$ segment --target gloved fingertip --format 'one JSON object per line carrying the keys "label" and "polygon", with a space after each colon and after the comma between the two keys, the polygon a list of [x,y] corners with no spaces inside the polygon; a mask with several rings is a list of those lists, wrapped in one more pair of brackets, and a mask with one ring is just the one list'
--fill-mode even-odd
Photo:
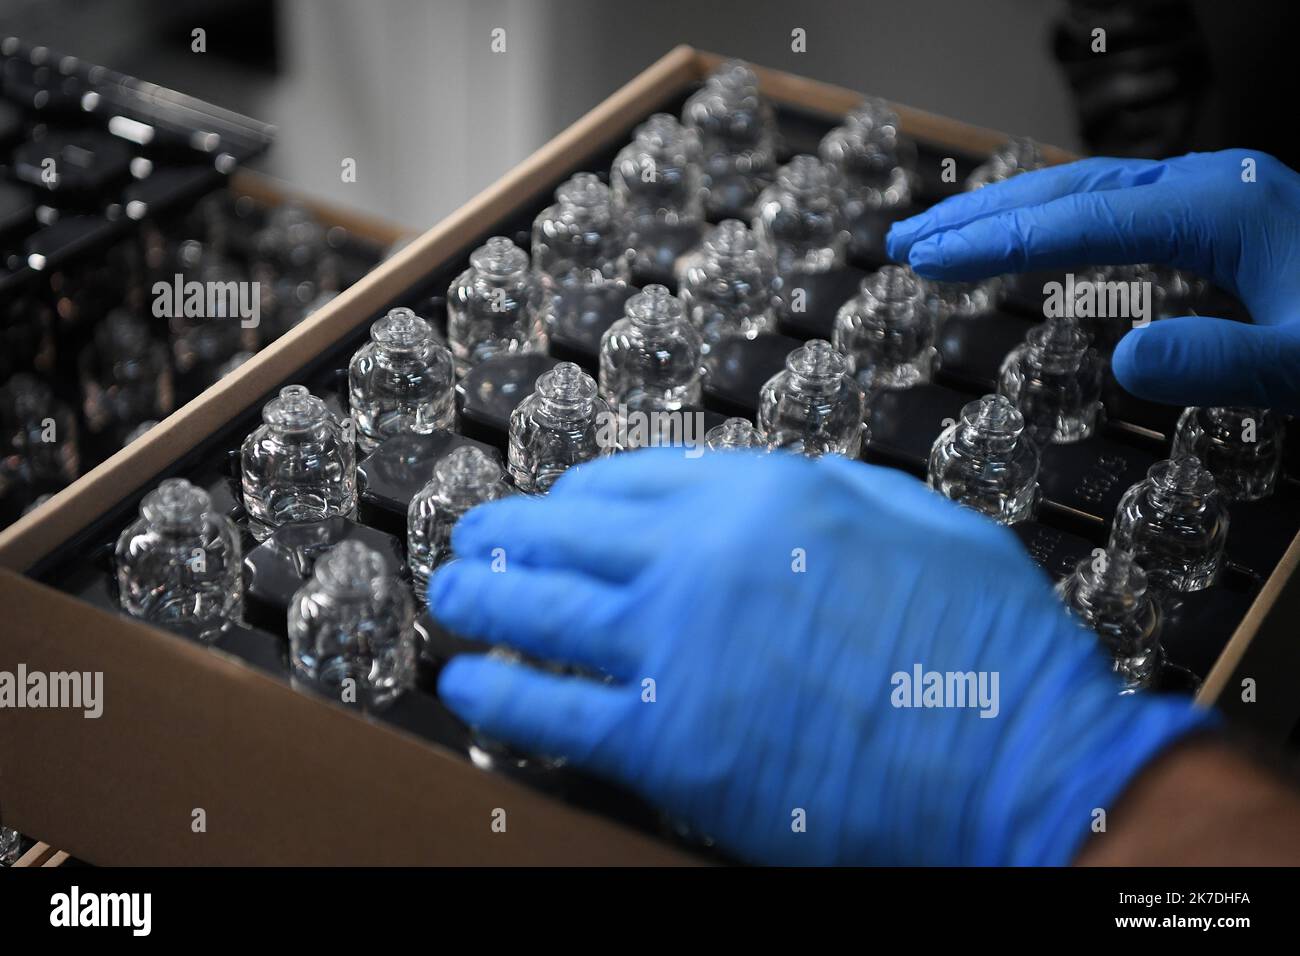
{"label": "gloved fingertip", "polygon": [[452,530],[451,547],[458,556],[466,556],[480,554],[497,545],[503,529],[510,526],[510,521],[502,516],[499,506],[509,503],[508,508],[519,501],[519,497],[511,497],[475,506],[458,519]]}
{"label": "gloved fingertip", "polygon": [[1120,339],[1109,361],[1115,377],[1125,392],[1149,402],[1181,402],[1174,398],[1187,390],[1184,386],[1190,377],[1192,384],[1191,392],[1195,394],[1197,381],[1204,385],[1199,372],[1187,370],[1183,362],[1175,362],[1161,336],[1150,336],[1149,328],[1133,330]]}
{"label": "gloved fingertip", "polygon": [[946,261],[936,236],[921,241],[911,246],[907,256],[907,260],[913,271],[924,278],[937,279],[945,278]]}
{"label": "gloved fingertip", "polygon": [[913,217],[892,224],[886,236],[886,253],[893,260],[899,262],[906,261],[911,246],[922,225],[922,217]]}
{"label": "gloved fingertip", "polygon": [[461,654],[451,658],[439,674],[437,686],[438,696],[445,705],[462,718],[472,723],[481,697],[482,687],[482,658],[478,655]]}
{"label": "gloved fingertip", "polygon": [[452,608],[453,598],[456,588],[456,579],[460,571],[459,563],[453,561],[436,570],[429,580],[426,592],[426,597],[430,610],[436,613],[450,612]]}
{"label": "gloved fingertip", "polygon": [[1126,334],[1115,347],[1112,356],[1112,370],[1120,385],[1129,392],[1135,394],[1146,385],[1142,358],[1138,352],[1145,329],[1135,329]]}

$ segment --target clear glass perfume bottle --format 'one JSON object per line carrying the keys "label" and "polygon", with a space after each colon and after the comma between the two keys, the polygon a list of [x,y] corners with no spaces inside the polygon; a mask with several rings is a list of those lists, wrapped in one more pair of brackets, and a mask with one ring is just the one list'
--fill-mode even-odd
{"label": "clear glass perfume bottle", "polygon": [[238,617],[242,596],[241,551],[237,532],[231,520],[213,510],[210,495],[182,478],[167,479],[142,499],[139,518],[123,530],[117,540],[114,554],[120,606],[132,615],[162,624],[195,628],[199,637],[215,637],[222,626]]}
{"label": "clear glass perfume bottle", "polygon": [[1061,316],[1051,318],[1030,330],[1024,343],[1007,355],[1000,372],[999,391],[1016,405],[1024,416],[1027,434],[1039,445],[1075,442],[1089,437],[1096,428],[1102,409],[1100,400],[1104,363],[1075,319]]}
{"label": "clear glass perfume bottle", "polygon": [[390,573],[379,553],[356,540],[345,540],[316,561],[311,579],[293,595],[288,614],[290,658],[294,676],[338,700],[366,708],[384,708],[415,683],[416,643],[413,601],[406,585]]}
{"label": "clear glass perfume bottle", "polygon": [[626,282],[630,277],[627,243],[613,211],[610,190],[593,173],[578,173],[561,185],[555,192],[556,203],[543,210],[535,219],[532,229],[532,263],[549,295],[568,289],[596,286],[611,281]]}
{"label": "clear glass perfume bottle", "polygon": [[28,373],[19,373],[12,376],[0,391],[0,423],[3,427],[0,450],[0,497],[19,488],[24,488],[33,493],[55,491],[74,480],[79,472],[79,457],[75,417],[70,408],[57,400],[48,384]]}
{"label": "clear glass perfume bottle", "polygon": [[915,162],[915,147],[900,135],[898,115],[883,100],[869,99],[845,116],[843,123],[830,131],[821,141],[818,152],[822,160],[836,170],[846,203],[845,215],[851,220],[871,211],[900,208],[909,204],[913,195],[911,170]]}
{"label": "clear glass perfume bottle", "polygon": [[251,272],[262,293],[261,321],[257,331],[262,342],[267,343],[289,331],[306,317],[307,309],[324,294],[338,291],[341,285],[340,259],[330,246],[326,229],[303,204],[290,202],[276,207],[269,213],[265,226],[253,235]]}
{"label": "clear glass perfume bottle", "polygon": [[633,141],[616,155],[610,174],[612,208],[632,255],[632,269],[639,273],[655,273],[672,267],[673,261],[683,249],[698,240],[702,224],[703,198],[700,146],[696,134],[682,126],[674,116],[660,113],[652,116],[636,129]]}
{"label": "clear glass perfume bottle", "polygon": [[259,540],[286,523],[316,521],[353,514],[356,506],[356,465],[351,422],[346,429],[331,413],[327,405],[301,385],[286,386],[263,408],[263,423],[246,438],[241,448],[242,488],[245,507],[250,517],[250,529]]}
{"label": "clear glass perfume bottle", "polygon": [[[170,315],[168,323],[176,371],[182,375],[193,375],[204,385],[220,379],[220,368],[239,352],[257,349],[257,329],[244,326],[244,319],[238,315],[220,316]],[[176,265],[185,279],[201,282],[209,289],[213,285],[244,281],[246,277],[242,270],[211,246],[195,240],[181,242],[177,251]],[[171,275],[165,277],[169,285],[175,279]]]}
{"label": "clear glass perfume bottle", "polygon": [[412,498],[407,515],[408,565],[412,573],[417,595],[423,595],[433,570],[451,556],[451,531],[461,516],[478,504],[503,497],[509,493],[502,467],[493,457],[475,446],[460,446],[434,466],[431,480]]}
{"label": "clear glass perfume bottle", "polygon": [[928,485],[942,495],[985,514],[1002,524],[1010,525],[1031,518],[1038,496],[1038,451],[1027,436],[1023,416],[1008,399],[999,395],[987,395],[963,407],[960,420],[945,428],[932,447],[928,467]]}
{"label": "clear glass perfume bottle", "polygon": [[508,238],[496,235],[471,254],[469,268],[454,281],[448,291],[448,338],[460,375],[483,360],[502,353],[545,351],[546,333],[541,317],[541,288],[530,268],[528,255]]}
{"label": "clear glass perfume bottle", "polygon": [[1128,552],[1111,549],[1099,550],[1080,560],[1074,572],[1056,586],[1056,591],[1068,608],[1096,633],[1112,660],[1114,669],[1124,683],[1122,693],[1130,693],[1150,686],[1157,674],[1161,659],[1160,636],[1161,616],[1158,604],[1147,591],[1147,575]]}
{"label": "clear glass perfume bottle", "polygon": [[773,111],[760,93],[758,78],[744,62],[733,60],[722,64],[686,102],[682,114],[683,125],[697,133],[703,154],[706,211],[711,218],[735,217],[748,218],[759,194],[772,180],[776,150],[776,126]]}
{"label": "clear glass perfume bottle", "polygon": [[165,346],[151,337],[145,322],[124,310],[113,310],[95,329],[94,345],[86,349],[81,358],[81,372],[83,392],[83,409],[88,429],[94,433],[111,433],[120,446],[123,437],[142,421],[161,419],[171,412],[174,401],[171,367]]}
{"label": "clear glass perfume bottle", "polygon": [[702,342],[699,333],[686,317],[684,304],[663,285],[650,285],[627,301],[624,317],[613,324],[602,337],[600,350],[599,393],[621,417],[625,409],[635,411],[675,411],[699,404],[702,396],[701,377]]}
{"label": "clear glass perfume bottle", "polygon": [[758,200],[753,225],[760,246],[774,258],[779,275],[785,276],[823,273],[843,266],[847,249],[848,234],[832,169],[815,156],[799,154],[778,171],[775,183],[764,190]]}
{"label": "clear glass perfume bottle", "polygon": [[1280,471],[1286,426],[1281,415],[1269,409],[1242,407],[1189,407],[1182,413],[1177,426],[1173,446],[1173,457],[1189,455],[1197,457],[1214,476],[1220,490],[1229,501],[1255,501],[1272,494]]}
{"label": "clear glass perfume bottle", "polygon": [[568,467],[612,452],[614,447],[602,447],[601,428],[609,419],[610,408],[598,394],[597,382],[574,363],[562,362],[538,378],[534,391],[517,406],[510,418],[508,460],[510,478],[520,491],[527,494],[545,494]]}
{"label": "clear glass perfume bottle", "polygon": [[1221,567],[1229,525],[1228,510],[1211,474],[1193,455],[1157,462],[1148,472],[1147,478],[1133,485],[1122,497],[1112,524],[1110,548],[1131,552],[1153,586],[1175,591],[1197,591],[1212,584]]}
{"label": "clear glass perfume bottle", "polygon": [[384,439],[400,433],[427,434],[439,428],[451,429],[455,418],[455,380],[453,360],[449,350],[437,342],[432,327],[408,308],[394,308],[370,327],[371,340],[353,355],[348,370],[350,412],[356,429],[356,442],[364,453],[372,452]]}
{"label": "clear glass perfume bottle", "polygon": [[825,340],[813,340],[792,351],[786,359],[784,369],[768,380],[761,389],[758,413],[758,429],[768,447],[786,449],[814,457],[831,452],[855,459],[868,437],[864,422],[865,395],[851,375],[848,359]]}
{"label": "clear glass perfume bottle", "polygon": [[938,353],[934,346],[936,322],[922,287],[907,267],[888,265],[863,279],[858,294],[843,305],[837,313],[833,336],[834,347],[849,358],[857,381],[867,391],[882,388],[899,389],[930,381],[937,363]]}
{"label": "clear glass perfume bottle", "polygon": [[298,202],[287,202],[274,207],[268,214],[265,225],[252,237],[253,251],[258,259],[274,267],[277,271],[303,279],[315,277],[318,264],[329,252],[324,227],[307,207]]}
{"label": "clear glass perfume bottle", "polygon": [[700,249],[682,258],[678,274],[679,294],[689,318],[701,335],[705,353],[724,338],[735,335],[751,339],[774,328],[774,294],[777,282],[775,262],[767,252],[759,248],[755,235],[742,221],[731,219],[719,223],[706,234]]}
{"label": "clear glass perfume bottle", "polygon": [[712,451],[749,448],[766,449],[766,444],[763,437],[751,422],[744,418],[732,417],[710,429],[705,435],[705,446]]}

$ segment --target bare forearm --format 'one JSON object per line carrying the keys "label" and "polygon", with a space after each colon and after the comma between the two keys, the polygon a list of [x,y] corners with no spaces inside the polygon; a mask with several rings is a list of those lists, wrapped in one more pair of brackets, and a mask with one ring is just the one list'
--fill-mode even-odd
{"label": "bare forearm", "polygon": [[1284,779],[1217,739],[1204,739],[1175,748],[1150,765],[1125,792],[1118,803],[1107,815],[1107,830],[1091,837],[1075,864],[1089,866],[1248,865],[1300,865],[1300,793]]}

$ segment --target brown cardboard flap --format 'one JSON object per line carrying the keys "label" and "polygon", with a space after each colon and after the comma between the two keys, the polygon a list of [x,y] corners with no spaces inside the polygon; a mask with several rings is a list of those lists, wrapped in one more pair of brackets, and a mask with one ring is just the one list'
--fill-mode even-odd
{"label": "brown cardboard flap", "polygon": [[[328,865],[519,864],[682,864],[692,859],[663,842],[537,794],[507,779],[479,770],[466,760],[316,697],[298,692],[225,656],[1,570],[0,583],[6,598],[6,636],[0,647],[0,670],[15,672],[20,662],[43,671],[103,672],[103,713],[97,720],[71,709],[6,709],[0,754],[6,821],[92,863],[125,865],[246,864]],[[196,809],[206,813],[206,833],[191,831]],[[506,832],[493,832],[493,813],[505,810]]]}

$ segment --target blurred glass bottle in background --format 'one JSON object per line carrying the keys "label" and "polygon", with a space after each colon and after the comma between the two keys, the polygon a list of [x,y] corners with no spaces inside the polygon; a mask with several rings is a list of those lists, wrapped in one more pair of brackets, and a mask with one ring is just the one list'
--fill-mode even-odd
{"label": "blurred glass bottle in background", "polygon": [[268,344],[300,323],[321,300],[337,293],[342,287],[339,258],[329,246],[325,229],[312,212],[300,203],[287,202],[270,210],[264,226],[252,236],[254,259],[252,273],[259,286],[262,297],[260,336],[263,345]]}
{"label": "blurred glass bottle in background", "polygon": [[674,116],[656,113],[637,128],[633,141],[617,154],[610,171],[612,209],[630,251],[632,274],[656,280],[671,277],[678,257],[699,243],[703,222],[703,195],[699,140],[693,131],[683,128]]}
{"label": "blurred glass bottle in background", "polygon": [[775,262],[769,253],[760,248],[753,232],[740,220],[728,219],[713,227],[705,236],[700,249],[682,258],[678,271],[679,294],[690,320],[700,333],[705,354],[718,342],[732,335],[751,339],[774,328],[774,295],[777,285]]}
{"label": "blurred glass bottle in background", "polygon": [[122,447],[128,434],[143,422],[162,419],[173,410],[174,403],[172,371],[166,347],[151,336],[145,322],[120,308],[111,312],[94,330],[94,343],[82,353],[80,364],[84,416],[88,430],[103,444],[114,449]]}
{"label": "blurred glass bottle in background", "polygon": [[76,419],[71,409],[55,398],[49,386],[40,379],[27,373],[18,373],[8,380],[0,391],[0,527],[13,521],[38,498],[58,491],[78,477],[80,465]]}
{"label": "blurred glass bottle in background", "polygon": [[585,353],[596,347],[603,332],[623,314],[623,306],[636,289],[630,285],[630,252],[618,218],[614,215],[611,192],[594,174],[579,172],[556,189],[556,203],[542,211],[534,220],[531,237],[533,267],[541,281],[544,295],[541,311],[542,325],[556,345],[577,345]]}
{"label": "blurred glass bottle in background", "polygon": [[757,75],[742,61],[732,60],[724,63],[707,78],[703,86],[686,101],[682,113],[682,123],[698,136],[702,152],[706,211],[710,218],[751,218],[759,194],[772,181],[776,152],[776,121],[771,107],[760,94]]}
{"label": "blurred glass bottle in background", "polygon": [[818,152],[821,159],[835,171],[839,190],[842,196],[844,218],[850,233],[850,248],[855,254],[872,255],[883,249],[886,225],[910,207],[916,188],[916,145],[899,133],[899,117],[884,100],[870,98],[845,116],[844,121],[821,140]]}
{"label": "blurred glass bottle in background", "polygon": [[[237,355],[256,350],[258,343],[257,328],[247,327],[238,315],[212,315],[190,316],[182,313],[168,318],[172,354],[177,374],[183,380],[193,380],[191,391],[196,393],[219,379],[228,363]],[[177,266],[184,282],[196,281],[208,288],[213,284],[225,288],[227,283],[240,283],[246,280],[243,270],[211,248],[195,240],[189,240],[181,243],[177,251]],[[166,281],[169,286],[175,277],[168,277]]]}
{"label": "blurred glass bottle in background", "polygon": [[764,190],[758,201],[752,225],[760,246],[775,260],[778,273],[784,278],[823,273],[843,266],[847,249],[848,235],[832,170],[814,155],[798,155],[778,171],[775,182]]}
{"label": "blurred glass bottle in background", "polygon": [[627,244],[614,214],[609,188],[593,173],[578,173],[561,185],[555,192],[556,203],[546,208],[535,218],[532,230],[532,265],[542,279],[546,293],[553,294],[572,288],[595,286],[611,281],[626,282],[630,277]]}

